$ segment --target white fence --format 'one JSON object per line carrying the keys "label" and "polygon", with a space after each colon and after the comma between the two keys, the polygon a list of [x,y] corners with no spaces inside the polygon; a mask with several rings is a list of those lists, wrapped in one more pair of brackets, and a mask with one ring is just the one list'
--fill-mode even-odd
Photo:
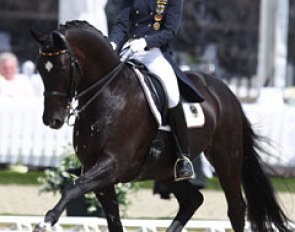
{"label": "white fence", "polygon": [[[100,232],[108,232],[106,220],[102,218],[86,217],[61,217],[57,225],[52,228],[54,232]],[[32,231],[33,227],[41,222],[43,219],[42,217],[34,216],[0,216],[0,232],[8,231],[13,232],[23,232]],[[161,232],[166,231],[172,220],[141,220],[123,219],[122,221],[123,227],[125,232]],[[190,220],[182,232],[227,232],[233,231],[229,221],[204,221]],[[245,227],[245,232],[251,232],[250,225],[247,221]],[[295,228],[295,224],[291,224],[292,227]],[[274,232],[279,231],[275,229]]]}
{"label": "white fence", "polygon": [[67,146],[72,140],[72,129],[66,125],[61,130],[54,130],[47,127],[42,123],[43,103],[43,98],[18,99],[4,98],[0,98],[0,163],[10,163],[15,164],[19,163],[27,165],[38,166],[54,166],[58,165],[61,155]]}
{"label": "white fence", "polygon": [[[106,220],[101,218],[81,217],[61,217],[57,225],[53,229],[53,231],[60,232],[72,231],[81,232],[107,232],[107,224]],[[26,216],[0,216],[0,232],[4,231],[19,232],[32,231],[34,225],[39,224],[43,218],[35,216],[34,217]],[[125,232],[156,232],[165,231],[170,224],[172,220],[137,220],[123,219],[122,222]],[[229,221],[199,221],[193,220],[189,221],[183,232],[187,232],[188,231],[192,232],[196,231],[201,232],[227,232],[232,231],[231,226]],[[245,232],[250,231],[248,222],[246,226]]]}
{"label": "white fence", "polygon": [[[0,163],[8,163],[15,164],[20,163],[25,165],[40,166],[57,166],[65,149],[72,141],[72,127],[65,125],[60,130],[54,130],[44,126],[42,121],[43,105],[43,98],[23,99],[14,99],[0,98]],[[243,107],[254,127],[259,133],[270,138],[273,142],[275,149],[271,147],[267,147],[275,156],[263,156],[264,161],[272,165],[289,166],[295,166],[295,148],[293,140],[295,136],[295,107],[291,107],[283,104],[258,104],[244,104]]]}

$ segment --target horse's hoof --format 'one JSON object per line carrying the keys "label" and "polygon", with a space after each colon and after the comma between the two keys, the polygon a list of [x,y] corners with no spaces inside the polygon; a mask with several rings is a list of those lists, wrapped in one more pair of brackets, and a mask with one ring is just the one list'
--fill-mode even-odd
{"label": "horse's hoof", "polygon": [[50,223],[42,222],[40,223],[34,227],[32,232],[52,232],[52,229]]}

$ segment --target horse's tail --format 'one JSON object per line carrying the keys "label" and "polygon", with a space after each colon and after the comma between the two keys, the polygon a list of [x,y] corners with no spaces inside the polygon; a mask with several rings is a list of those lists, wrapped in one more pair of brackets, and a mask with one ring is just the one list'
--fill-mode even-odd
{"label": "horse's tail", "polygon": [[254,132],[247,117],[243,113],[243,143],[244,161],[242,169],[242,183],[247,201],[248,219],[249,220],[253,231],[272,231],[272,224],[276,226],[280,232],[294,231],[289,228],[289,220],[281,208],[275,196],[275,192],[270,181],[262,169],[259,156],[257,152],[258,150],[263,151],[262,147],[257,143],[263,139]]}

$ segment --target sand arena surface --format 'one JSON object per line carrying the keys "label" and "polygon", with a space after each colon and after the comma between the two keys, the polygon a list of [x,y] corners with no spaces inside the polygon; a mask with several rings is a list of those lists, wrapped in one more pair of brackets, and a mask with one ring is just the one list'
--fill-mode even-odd
{"label": "sand arena surface", "polygon": [[[52,193],[43,193],[40,195],[38,186],[29,186],[10,185],[6,186],[0,186],[0,215],[43,215],[56,204],[59,199],[60,195],[56,193],[55,197]],[[177,212],[178,206],[176,199],[174,197],[170,200],[164,200],[160,199],[159,195],[153,195],[152,190],[142,190],[129,196],[132,204],[128,209],[126,217],[131,218],[141,218],[152,219],[159,218],[164,219],[169,218],[173,218]],[[197,212],[193,216],[194,219],[221,220],[227,220],[227,206],[223,192],[207,190],[202,190],[205,199],[204,203]],[[279,193],[278,196],[283,207],[286,213],[291,219],[295,220],[295,194],[285,193]]]}

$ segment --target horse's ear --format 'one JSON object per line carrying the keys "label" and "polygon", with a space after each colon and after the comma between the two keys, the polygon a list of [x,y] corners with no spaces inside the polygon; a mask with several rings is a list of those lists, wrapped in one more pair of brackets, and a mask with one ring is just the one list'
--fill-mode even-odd
{"label": "horse's ear", "polygon": [[43,36],[35,31],[31,29],[30,32],[31,35],[34,39],[36,41],[41,45],[45,42],[45,40],[44,36]]}
{"label": "horse's ear", "polygon": [[67,43],[65,38],[64,35],[63,35],[60,33],[56,31],[55,30],[52,34],[52,38],[55,46],[56,48],[63,49],[67,48],[67,44],[66,46]]}

